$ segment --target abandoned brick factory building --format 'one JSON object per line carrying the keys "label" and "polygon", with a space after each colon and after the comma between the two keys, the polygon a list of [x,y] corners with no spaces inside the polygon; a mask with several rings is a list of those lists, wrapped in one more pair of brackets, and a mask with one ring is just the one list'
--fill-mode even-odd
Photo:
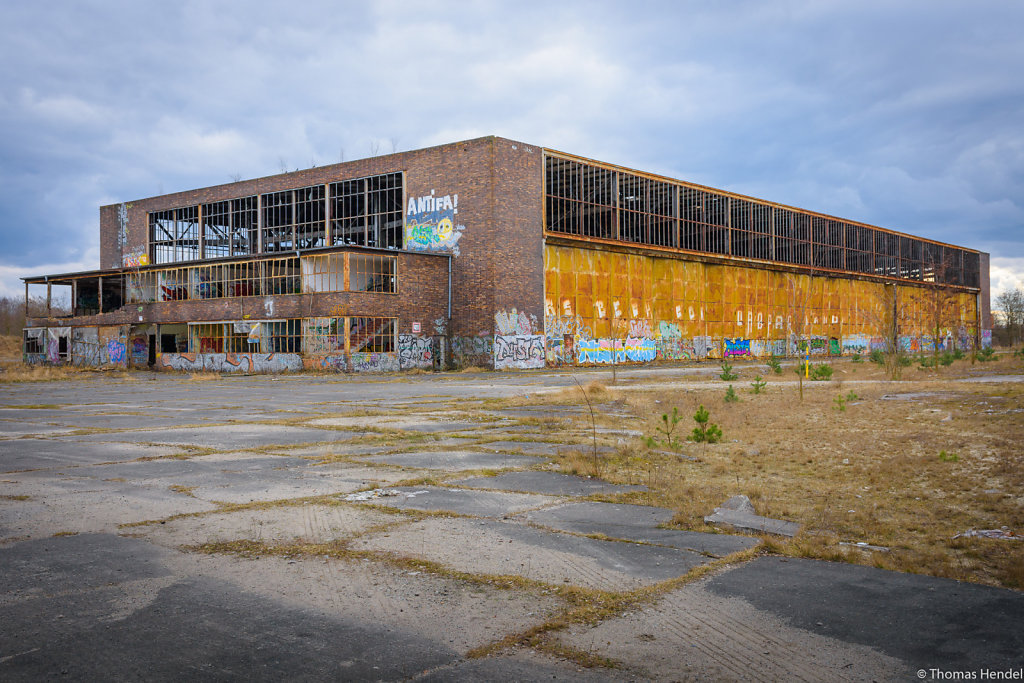
{"label": "abandoned brick factory building", "polygon": [[500,369],[797,354],[797,348],[826,356],[861,353],[896,342],[909,350],[968,348],[989,343],[988,254],[859,223],[624,168],[494,136],[106,206],[100,209],[100,270],[25,278],[27,308],[30,287],[70,290],[71,315],[30,318],[24,333],[25,361],[187,370],[273,372],[323,368],[347,371],[386,371],[474,364]]}

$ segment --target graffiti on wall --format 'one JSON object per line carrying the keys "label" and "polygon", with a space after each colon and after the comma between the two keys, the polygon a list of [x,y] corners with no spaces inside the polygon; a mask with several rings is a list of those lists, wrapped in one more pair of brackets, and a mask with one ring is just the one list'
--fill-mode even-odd
{"label": "graffiti on wall", "polygon": [[739,357],[747,357],[751,356],[750,339],[732,339],[726,338],[724,341],[725,346],[723,354],[724,358]]}
{"label": "graffiti on wall", "polygon": [[404,369],[413,368],[429,368],[433,366],[434,357],[433,344],[431,338],[410,334],[398,334],[398,355],[400,368]]}
{"label": "graffiti on wall", "polygon": [[324,355],[302,356],[302,365],[304,369],[333,372],[345,372],[347,368],[347,362],[344,354],[328,354]]}
{"label": "graffiti on wall", "polygon": [[610,364],[614,362],[613,357],[615,346],[615,340],[604,339],[588,340],[579,340],[576,345],[577,351],[577,362],[581,364]]}
{"label": "graffiti on wall", "polygon": [[988,349],[992,347],[992,330],[981,330],[981,342],[982,348]]}
{"label": "graffiti on wall", "polygon": [[140,247],[130,252],[122,255],[122,266],[124,267],[135,268],[148,265],[148,256],[146,253],[144,248]]}
{"label": "graffiti on wall", "polygon": [[283,353],[270,354],[256,353],[163,353],[158,356],[157,369],[186,371],[193,372],[198,371],[260,373],[276,373],[301,370],[304,366],[299,354]]}
{"label": "graffiti on wall", "polygon": [[654,361],[657,356],[657,348],[653,339],[647,338],[637,338],[631,337],[626,339],[625,343],[621,346],[621,353],[622,361],[617,358],[616,362],[647,362]]}
{"label": "graffiti on wall", "polygon": [[511,311],[498,310],[495,314],[495,333],[498,335],[534,335],[539,333],[539,328],[536,316],[532,315],[528,315],[524,312],[519,312],[516,308],[512,308]]}
{"label": "graffiti on wall", "polygon": [[679,325],[675,323],[664,321],[660,321],[658,326],[660,336],[664,339],[679,339],[681,336],[681,331]]}
{"label": "graffiti on wall", "polygon": [[106,356],[109,363],[117,365],[123,365],[126,361],[126,344],[118,340],[108,340],[105,347],[106,351]]}
{"label": "graffiti on wall", "polygon": [[843,337],[842,343],[843,353],[860,354],[866,353],[870,347],[870,341],[868,337],[864,335],[848,335]]}
{"label": "graffiti on wall", "polygon": [[593,336],[589,328],[585,326],[581,317],[568,315],[565,316],[545,315],[545,333],[549,338],[571,336],[577,336],[585,339],[589,339]]}
{"label": "graffiti on wall", "polygon": [[134,365],[144,365],[148,363],[148,339],[144,336],[134,336],[131,340],[131,360]]}
{"label": "graffiti on wall", "polygon": [[829,348],[828,338],[821,336],[812,336],[809,341],[810,355],[827,355]]}
{"label": "graffiti on wall", "polygon": [[407,210],[404,242],[406,249],[413,251],[438,251],[451,252],[455,257],[460,253],[458,243],[466,227],[457,223],[456,218],[458,211],[458,194],[449,194],[437,197],[432,189],[430,194],[419,197],[410,197]]}
{"label": "graffiti on wall", "polygon": [[657,342],[658,358],[665,360],[695,360],[697,357],[692,339],[671,338],[666,338],[664,337]]}
{"label": "graffiti on wall", "polygon": [[488,359],[493,358],[494,336],[486,335],[479,336],[456,336],[452,338],[452,352],[456,362],[460,364],[471,363],[486,363]]}
{"label": "graffiti on wall", "polygon": [[917,353],[922,351],[922,341],[919,337],[913,336],[900,336],[898,340],[899,347],[903,352]]}
{"label": "graffiti on wall", "polygon": [[496,335],[494,339],[494,369],[518,368],[522,369],[543,367],[546,359],[544,335],[518,334],[514,335]]}
{"label": "graffiti on wall", "polygon": [[828,341],[828,353],[831,355],[841,355],[841,347],[839,339],[834,337],[830,337]]}
{"label": "graffiti on wall", "polygon": [[354,372],[392,372],[400,370],[397,353],[376,352],[378,353],[351,353],[351,367]]}
{"label": "graffiti on wall", "polygon": [[628,337],[639,338],[645,338],[652,339],[654,335],[651,329],[649,321],[645,319],[628,320]]}

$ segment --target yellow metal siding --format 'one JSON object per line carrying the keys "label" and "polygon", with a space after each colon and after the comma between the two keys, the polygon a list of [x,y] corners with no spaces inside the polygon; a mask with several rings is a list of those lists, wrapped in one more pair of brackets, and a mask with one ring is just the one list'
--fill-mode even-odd
{"label": "yellow metal siding", "polygon": [[[865,352],[880,341],[887,285],[879,282],[692,261],[648,255],[547,244],[544,253],[546,293],[546,334],[558,346],[568,333],[578,350],[581,339],[589,348],[604,340],[606,347],[632,349],[653,342],[659,358],[718,357],[725,355],[765,356],[771,353],[791,353],[797,339],[814,339],[813,349],[820,353]],[[929,311],[940,305],[947,310],[940,335],[961,347],[963,338],[974,339],[976,323],[976,298],[970,293],[949,293],[937,299],[933,288],[899,284],[898,288],[900,341],[910,350],[930,349]],[[577,352],[559,362],[593,362],[593,356],[581,357]],[[621,351],[619,362],[632,360],[633,351]]]}

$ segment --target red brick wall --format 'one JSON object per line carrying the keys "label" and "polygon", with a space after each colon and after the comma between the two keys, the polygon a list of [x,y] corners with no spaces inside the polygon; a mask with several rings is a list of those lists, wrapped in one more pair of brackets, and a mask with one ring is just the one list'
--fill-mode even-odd
{"label": "red brick wall", "polygon": [[[438,197],[458,194],[457,223],[466,227],[458,243],[459,255],[452,259],[452,335],[493,335],[495,312],[516,309],[543,322],[542,149],[500,138],[489,137],[451,144],[127,202],[128,226],[125,254],[148,247],[148,212],[399,171],[406,172],[406,207],[409,199],[434,194]],[[399,297],[374,297],[373,310],[361,311],[352,310],[352,314],[401,315],[403,332],[409,331],[404,320],[419,320],[424,334],[433,332],[433,320],[447,317],[447,264],[445,259],[431,258],[429,266],[400,261]],[[168,308],[159,314],[162,320],[170,322],[169,314],[183,320],[238,318],[238,299],[221,301],[169,303],[183,308]],[[100,208],[101,268],[121,267],[121,252],[118,248],[117,204]],[[310,306],[306,297],[280,297],[274,317],[292,317],[288,311]],[[370,295],[338,294],[315,298],[313,316],[317,307],[355,305],[350,297]],[[256,302],[241,302],[243,306],[257,306]]]}

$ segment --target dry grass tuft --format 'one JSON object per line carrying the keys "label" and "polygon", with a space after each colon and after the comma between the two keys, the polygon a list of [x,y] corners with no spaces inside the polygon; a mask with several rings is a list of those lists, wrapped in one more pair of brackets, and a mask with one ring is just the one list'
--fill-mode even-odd
{"label": "dry grass tuft", "polygon": [[220,373],[209,371],[190,372],[187,378],[191,381],[208,381],[221,379]]}
{"label": "dry grass tuft", "polygon": [[[600,415],[602,426],[635,429],[647,436],[660,436],[661,417],[677,406],[681,419],[675,434],[682,441],[694,426],[693,415],[702,403],[724,433],[721,444],[681,443],[676,456],[659,443],[652,451],[641,437],[600,458],[600,475],[611,482],[647,485],[649,492],[630,494],[630,501],[675,509],[672,527],[711,532],[702,519],[731,495],[747,494],[760,515],[799,522],[806,532],[796,539],[771,541],[769,550],[791,556],[835,560],[1015,588],[1024,590],[1024,541],[952,537],[966,530],[1007,527],[1023,535],[1024,452],[1019,449],[1020,434],[1024,434],[1024,384],[1014,381],[975,383],[950,381],[963,376],[1021,374],[1022,362],[1003,358],[991,363],[958,362],[937,372],[907,372],[900,382],[888,382],[871,363],[834,362],[839,381],[805,382],[802,403],[791,375],[764,374],[769,390],[759,395],[744,391],[742,403],[724,403],[720,384],[688,381],[686,388],[653,390],[629,389],[619,393],[639,421]],[[586,445],[576,453],[565,453],[555,461],[562,471],[594,476],[596,471]],[[858,396],[839,410],[835,398],[853,391]],[[888,552],[856,549],[857,542],[888,548]],[[560,399],[579,404],[579,390],[574,388]]]}
{"label": "dry grass tuft", "polygon": [[30,365],[19,363],[4,367],[0,365],[0,383],[17,383],[63,381],[82,378],[89,375],[89,371],[72,366]]}

